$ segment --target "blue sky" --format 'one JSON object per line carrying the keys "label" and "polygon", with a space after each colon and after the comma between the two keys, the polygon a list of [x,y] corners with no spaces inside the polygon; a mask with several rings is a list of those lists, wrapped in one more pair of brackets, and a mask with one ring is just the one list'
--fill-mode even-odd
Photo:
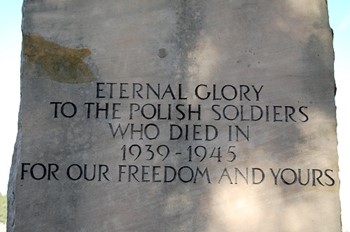
{"label": "blue sky", "polygon": [[[2,99],[0,109],[0,192],[5,195],[9,171],[17,129],[17,120],[19,104],[19,82],[20,60],[21,36],[21,10],[22,0],[0,0],[0,29],[1,33],[0,40],[0,66],[2,74],[1,78],[4,80],[1,86],[0,99]],[[350,196],[350,181],[345,177],[350,177],[350,169],[348,166],[350,162],[349,156],[350,152],[349,134],[350,128],[350,107],[347,107],[350,96],[350,81],[348,81],[350,74],[350,65],[349,61],[350,47],[350,0],[329,0],[328,4],[330,12],[330,22],[335,34],[334,39],[335,57],[335,76],[338,89],[336,99],[337,107],[339,151],[340,176],[341,180],[341,196],[342,200],[344,232],[350,232],[350,205],[349,198],[344,196]]]}

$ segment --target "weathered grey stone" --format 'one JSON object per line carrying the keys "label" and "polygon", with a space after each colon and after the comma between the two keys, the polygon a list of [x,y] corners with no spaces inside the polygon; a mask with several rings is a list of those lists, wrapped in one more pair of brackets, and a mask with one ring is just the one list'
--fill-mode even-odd
{"label": "weathered grey stone", "polygon": [[42,1],[24,1],[23,38],[21,81],[21,105],[18,135],[9,184],[9,210],[8,231],[93,231],[148,232],[154,231],[249,232],[263,231],[274,232],[315,231],[320,232],[341,231],[338,189],[339,188],[334,93],[332,33],[328,21],[326,0],[268,0],[150,0],[106,1],[84,0],[46,0]]}

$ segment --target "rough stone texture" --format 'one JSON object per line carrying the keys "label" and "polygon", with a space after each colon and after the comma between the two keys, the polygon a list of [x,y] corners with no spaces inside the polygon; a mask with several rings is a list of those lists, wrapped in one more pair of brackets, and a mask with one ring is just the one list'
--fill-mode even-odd
{"label": "rough stone texture", "polygon": [[[21,81],[21,104],[18,135],[9,184],[9,216],[7,226],[8,232],[37,231],[85,231],[152,232],[156,231],[247,232],[265,231],[274,232],[316,231],[320,232],[341,231],[338,189],[339,185],[336,146],[332,34],[328,21],[326,1],[318,0],[146,0],[103,0],[51,0],[33,1],[25,0],[23,10],[23,43]],[[190,135],[184,135],[187,127]],[[179,126],[184,134],[179,135]]]}

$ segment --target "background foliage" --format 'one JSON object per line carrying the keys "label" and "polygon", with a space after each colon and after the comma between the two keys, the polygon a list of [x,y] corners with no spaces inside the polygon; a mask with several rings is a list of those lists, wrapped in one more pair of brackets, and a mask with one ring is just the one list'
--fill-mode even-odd
{"label": "background foliage", "polygon": [[6,223],[7,215],[7,199],[6,194],[4,197],[1,193],[0,195],[0,223]]}

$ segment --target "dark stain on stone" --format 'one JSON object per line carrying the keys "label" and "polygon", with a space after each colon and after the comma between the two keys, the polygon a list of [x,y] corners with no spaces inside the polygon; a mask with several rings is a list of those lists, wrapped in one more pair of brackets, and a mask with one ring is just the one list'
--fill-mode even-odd
{"label": "dark stain on stone", "polygon": [[89,67],[83,60],[91,54],[91,51],[87,48],[74,48],[64,47],[54,42],[48,40],[37,34],[23,35],[23,51],[24,55],[28,61],[35,65],[35,67],[43,70],[47,73],[49,78],[57,82],[70,83],[82,83],[91,82],[95,80],[93,73]]}
{"label": "dark stain on stone", "polygon": [[165,48],[162,48],[158,50],[158,54],[159,58],[165,58],[167,55],[168,54]]}
{"label": "dark stain on stone", "polygon": [[203,27],[203,23],[205,15],[205,1],[201,0],[175,0],[176,7],[177,25],[175,36],[175,43],[179,52],[178,67],[178,71],[180,71],[182,78],[189,77],[188,68],[196,62],[189,57],[190,53],[195,50],[198,44],[199,40],[200,33]]}

